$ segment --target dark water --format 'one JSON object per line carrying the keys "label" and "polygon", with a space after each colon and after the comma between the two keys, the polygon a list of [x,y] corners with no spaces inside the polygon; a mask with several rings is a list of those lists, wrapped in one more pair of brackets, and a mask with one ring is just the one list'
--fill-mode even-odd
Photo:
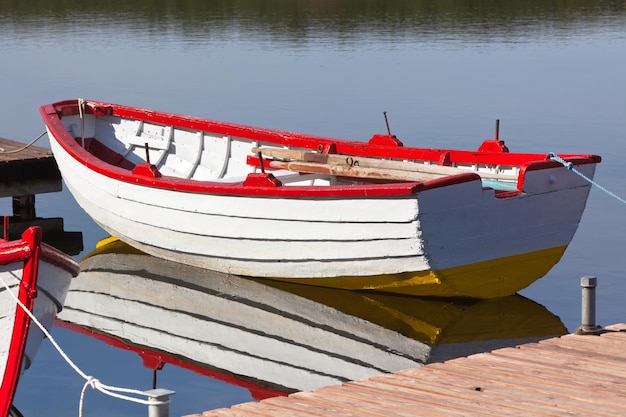
{"label": "dark water", "polygon": [[[407,145],[475,149],[483,139],[493,136],[494,119],[501,119],[500,135],[512,151],[591,153],[603,156],[595,180],[622,197],[626,196],[626,76],[626,4],[622,1],[488,1],[484,2],[440,1],[175,1],[96,2],[0,1],[0,136],[27,142],[44,130],[37,106],[61,99],[82,97],[222,120],[362,141],[385,130],[382,112],[387,110],[392,130]],[[594,188],[577,234],[559,265],[521,294],[544,307],[570,331],[580,324],[580,276],[599,276],[597,319],[601,325],[624,321],[626,206]],[[26,416],[76,414],[83,381],[45,343],[31,369],[24,376],[15,402]],[[146,389],[152,384],[152,371],[144,367],[138,355],[58,327],[53,334],[82,369],[108,384]],[[158,375],[159,386],[175,389],[171,415],[183,415],[251,400],[249,391],[168,364]],[[105,235],[65,192],[37,197],[37,214],[44,217],[65,217],[66,229],[82,231],[87,252]],[[87,391],[84,416],[123,416],[145,413],[145,407],[107,398],[91,390]],[[0,201],[3,211],[10,214],[10,201]]]}

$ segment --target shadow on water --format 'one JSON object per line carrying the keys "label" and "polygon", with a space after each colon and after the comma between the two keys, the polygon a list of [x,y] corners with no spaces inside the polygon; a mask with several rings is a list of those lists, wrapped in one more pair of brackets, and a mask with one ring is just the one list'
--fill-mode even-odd
{"label": "shadow on water", "polygon": [[[178,264],[145,255],[116,240],[106,241],[81,261],[81,273],[74,281],[59,319],[62,326],[140,355],[145,366],[154,370],[155,378],[164,364],[175,365],[249,390],[254,398],[261,399],[401,370],[492,349],[564,334],[568,331],[559,318],[540,305],[524,297],[516,296],[487,300],[452,300],[428,299],[363,292],[354,292],[261,280],[246,279]],[[167,387],[176,390],[184,387]]]}

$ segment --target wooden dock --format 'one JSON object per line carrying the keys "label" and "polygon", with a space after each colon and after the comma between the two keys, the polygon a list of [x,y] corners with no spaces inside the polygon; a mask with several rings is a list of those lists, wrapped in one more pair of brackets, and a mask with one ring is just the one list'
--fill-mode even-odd
{"label": "wooden dock", "polygon": [[53,156],[47,149],[36,146],[31,146],[24,148],[25,144],[0,137],[0,197],[32,196],[37,194],[60,191],[62,187],[61,176]]}
{"label": "wooden dock", "polygon": [[241,404],[228,408],[208,411],[192,417],[225,416],[257,417],[265,416],[514,416],[626,416],[626,323],[606,327],[606,332],[598,336],[573,334],[471,356],[347,383],[260,401]]}
{"label": "wooden dock", "polygon": [[55,160],[52,154],[48,149],[37,146],[27,146],[23,143],[3,138],[0,138],[0,197],[12,197],[12,215],[9,219],[9,239],[17,239],[25,229],[32,225],[37,225],[43,228],[43,240],[71,254],[78,254],[82,249],[82,232],[64,232],[63,218],[45,218],[37,217],[35,207],[35,195],[45,193],[58,192],[62,190],[62,179]]}

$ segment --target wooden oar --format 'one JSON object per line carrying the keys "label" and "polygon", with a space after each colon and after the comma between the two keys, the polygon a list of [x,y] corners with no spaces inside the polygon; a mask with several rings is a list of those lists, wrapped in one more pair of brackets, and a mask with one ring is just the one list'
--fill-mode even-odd
{"label": "wooden oar", "polygon": [[442,175],[438,174],[379,168],[328,164],[316,162],[294,161],[282,161],[272,160],[269,164],[272,168],[285,169],[296,172],[301,172],[360,178],[381,179],[403,181],[413,181],[420,182],[442,177]]}
{"label": "wooden oar", "polygon": [[335,154],[325,154],[308,151],[288,149],[272,148],[254,148],[251,150],[255,153],[261,152],[264,155],[272,157],[308,162],[320,163],[334,165],[342,167],[363,168],[376,168],[385,170],[404,171],[413,173],[428,174],[435,174],[433,178],[450,175],[457,175],[462,173],[471,172],[477,173],[481,178],[490,179],[516,181],[518,176],[512,175],[465,170],[460,168],[447,166],[433,165],[393,160]]}

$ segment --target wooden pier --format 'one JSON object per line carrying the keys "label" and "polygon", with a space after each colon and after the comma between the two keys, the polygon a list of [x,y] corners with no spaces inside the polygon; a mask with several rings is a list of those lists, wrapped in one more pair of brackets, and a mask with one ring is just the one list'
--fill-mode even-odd
{"label": "wooden pier", "polygon": [[474,355],[412,369],[304,392],[204,412],[192,417],[225,416],[257,417],[265,416],[516,416],[626,416],[626,324],[610,325],[602,335],[570,335]]}
{"label": "wooden pier", "polygon": [[13,206],[18,215],[30,216],[28,209],[32,209],[23,197],[32,196],[42,193],[61,191],[62,187],[61,176],[53,156],[47,149],[36,146],[25,147],[25,144],[6,139],[0,137],[0,197],[20,197],[24,203],[22,208],[19,204]]}
{"label": "wooden pier", "polygon": [[17,239],[25,229],[32,225],[37,225],[43,228],[43,240],[71,254],[78,254],[82,249],[82,232],[64,232],[63,218],[45,218],[37,217],[35,207],[35,195],[45,193],[62,191],[62,179],[54,157],[48,149],[36,146],[27,146],[22,143],[0,137],[0,197],[12,197],[12,215],[9,219],[9,239]]}

